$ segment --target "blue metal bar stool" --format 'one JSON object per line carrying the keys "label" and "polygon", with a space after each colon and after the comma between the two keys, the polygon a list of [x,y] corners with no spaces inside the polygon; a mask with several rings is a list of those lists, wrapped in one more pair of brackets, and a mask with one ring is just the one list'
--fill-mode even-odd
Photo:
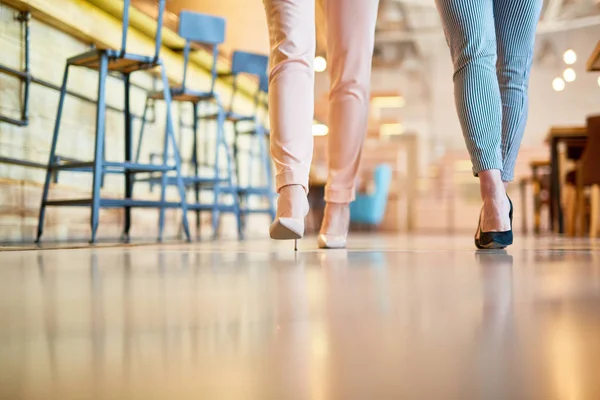
{"label": "blue metal bar stool", "polygon": [[[187,207],[183,180],[181,176],[180,157],[175,140],[171,110],[171,95],[165,68],[159,56],[161,44],[162,23],[166,0],[158,0],[158,13],[155,52],[151,57],[126,52],[130,0],[124,0],[122,42],[120,50],[106,49],[96,49],[68,59],[65,69],[43,192],[39,218],[37,242],[41,240],[43,234],[45,211],[47,206],[91,206],[91,243],[95,243],[99,219],[99,208],[124,208],[125,218],[122,240],[130,240],[131,212],[132,207],[153,208],[160,208],[160,223],[162,227],[165,208],[181,208],[183,212],[183,225],[186,237],[190,240],[189,229],[186,216]],[[97,70],[99,74],[94,160],[90,162],[78,161],[57,156],[56,151],[70,67],[80,67]],[[133,161],[132,130],[132,115],[130,109],[130,75],[136,71],[147,70],[160,66],[164,97],[167,107],[167,120],[163,148],[164,155],[162,164],[140,164]],[[125,153],[123,162],[105,161],[104,156],[106,104],[106,83],[109,72],[122,74],[125,88]],[[74,200],[47,200],[52,174],[61,170],[93,173],[92,198]],[[153,173],[161,173],[162,192],[160,201],[136,200],[132,199],[133,189],[133,175],[139,173]],[[113,199],[101,198],[100,193],[102,178],[105,173],[125,175],[124,199]],[[180,202],[166,202],[165,190],[168,174],[174,172],[180,196]],[[172,145],[175,162],[170,164],[166,156],[169,152]],[[158,239],[162,240],[162,228]]]}
{"label": "blue metal bar stool", "polygon": [[[268,62],[268,56],[240,51],[233,52],[231,71],[233,79],[231,103],[225,119],[232,123],[234,128],[234,138],[233,147],[237,181],[237,192],[241,206],[242,220],[245,224],[247,214],[268,214],[273,220],[275,216],[274,191],[270,157],[268,153],[268,131],[262,123],[260,116],[261,105],[266,104],[266,96],[268,92],[268,78],[267,74]],[[254,96],[254,109],[252,114],[242,115],[234,112],[233,107],[236,96],[238,77],[243,74],[253,75],[258,78],[259,84]],[[240,170],[240,139],[244,136],[250,137],[248,153],[248,182],[242,186]],[[250,196],[267,198],[268,207],[251,207]],[[254,158],[258,155],[260,161],[261,168],[257,175],[253,174]],[[256,184],[252,180],[257,176],[264,179],[262,183]],[[253,151],[258,147],[258,154]]]}
{"label": "blue metal bar stool", "polygon": [[[232,155],[225,137],[224,125],[227,113],[219,96],[215,91],[215,86],[217,78],[218,46],[225,41],[225,20],[219,17],[187,11],[182,11],[179,15],[179,35],[185,39],[183,77],[181,86],[171,87],[169,93],[174,101],[191,103],[193,114],[193,140],[191,161],[192,171],[190,175],[185,175],[183,179],[186,187],[194,190],[195,202],[188,205],[188,209],[196,211],[197,233],[200,229],[200,211],[212,211],[212,220],[213,236],[217,238],[220,214],[226,212],[232,213],[236,216],[239,236],[242,237],[241,224],[241,217],[233,179],[233,166]],[[214,157],[211,176],[202,176],[200,169],[201,164],[198,156],[199,132],[198,125],[200,105],[212,106],[216,108],[215,118],[217,123]],[[211,80],[210,89],[206,91],[200,91],[192,90],[187,87],[188,67],[192,44],[204,46],[209,46],[212,50],[213,61],[211,71]],[[202,203],[200,199],[200,190],[212,190],[214,198],[212,204]],[[151,101],[164,100],[165,96],[163,92],[149,93],[146,103],[146,110],[149,106]],[[225,150],[227,170],[224,176],[221,172],[220,153]],[[142,139],[144,135],[144,122],[143,120],[139,138],[136,160],[140,157]],[[222,194],[231,194],[232,204],[227,204],[221,201]],[[170,179],[169,184],[177,183]]]}

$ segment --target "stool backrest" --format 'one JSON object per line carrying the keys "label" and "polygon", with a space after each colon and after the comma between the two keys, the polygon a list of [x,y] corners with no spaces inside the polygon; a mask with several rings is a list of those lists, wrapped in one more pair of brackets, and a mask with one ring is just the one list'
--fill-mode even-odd
{"label": "stool backrest", "polygon": [[582,158],[582,183],[585,185],[591,185],[600,184],[600,115],[596,115],[587,117],[587,127],[588,137],[584,154]]}
{"label": "stool backrest", "polygon": [[191,44],[194,43],[202,45],[210,46],[212,50],[213,60],[211,71],[212,82],[211,83],[211,92],[213,92],[217,77],[218,45],[223,43],[225,39],[225,19],[215,16],[198,13],[190,11],[181,11],[179,15],[179,35],[186,40],[184,51],[184,74],[182,82],[182,89],[185,89]]}
{"label": "stool backrest", "polygon": [[232,57],[231,72],[233,76],[232,91],[231,101],[228,109],[232,112],[234,99],[237,91],[237,80],[240,74],[245,74],[257,76],[259,82],[257,90],[254,96],[255,110],[257,113],[260,102],[261,93],[268,93],[268,81],[267,70],[269,62],[268,56],[261,54],[239,51],[235,51]]}
{"label": "stool backrest", "polygon": [[[155,35],[155,52],[154,57],[156,61],[159,57],[160,50],[162,43],[162,35],[163,21],[166,3],[166,0],[156,0],[158,9],[157,20],[157,27]],[[124,55],[126,53],[127,41],[129,22],[129,18],[130,0],[124,0],[123,5],[122,26],[123,24],[122,33],[121,50],[121,55]]]}
{"label": "stool backrest", "polygon": [[264,93],[268,94],[269,86],[268,75],[264,74],[266,75],[260,77],[259,86],[259,90]]}

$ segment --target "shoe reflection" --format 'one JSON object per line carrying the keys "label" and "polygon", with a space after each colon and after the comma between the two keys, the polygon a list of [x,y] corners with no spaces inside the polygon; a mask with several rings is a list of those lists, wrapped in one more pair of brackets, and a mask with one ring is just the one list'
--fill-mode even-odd
{"label": "shoe reflection", "polygon": [[510,378],[513,373],[511,367],[515,363],[511,339],[515,333],[515,318],[513,298],[514,293],[513,284],[513,257],[504,250],[480,250],[475,253],[475,258],[480,270],[481,287],[482,291],[481,299],[482,303],[480,323],[474,333],[475,358],[473,361],[476,366],[473,379],[479,382],[480,398],[484,398],[491,392],[498,393],[499,398],[514,398],[515,394],[510,384]]}

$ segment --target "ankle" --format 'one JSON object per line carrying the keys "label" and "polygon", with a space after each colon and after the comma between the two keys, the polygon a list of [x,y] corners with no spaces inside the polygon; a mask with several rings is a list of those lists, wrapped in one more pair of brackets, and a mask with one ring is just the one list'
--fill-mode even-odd
{"label": "ankle", "polygon": [[485,171],[481,171],[479,174],[480,184],[480,191],[481,197],[484,203],[492,201],[502,201],[502,199],[506,197],[506,190],[505,183],[502,181],[500,171],[498,170],[489,170]]}
{"label": "ankle", "polygon": [[277,191],[279,195],[292,193],[294,194],[298,194],[303,193],[304,195],[308,195],[307,194],[306,190],[303,185],[299,184],[291,184],[283,186]]}
{"label": "ankle", "polygon": [[335,203],[327,202],[324,212],[324,216],[320,231],[321,234],[332,235],[346,235],[348,232],[350,218],[349,203]]}
{"label": "ankle", "polygon": [[339,203],[327,202],[325,207],[325,211],[342,211],[349,208],[349,203]]}
{"label": "ankle", "polygon": [[292,185],[287,185],[279,189],[279,194],[277,212],[278,216],[283,217],[288,217],[302,219],[308,214],[309,205],[308,204],[307,194],[305,188],[301,185],[294,184]]}

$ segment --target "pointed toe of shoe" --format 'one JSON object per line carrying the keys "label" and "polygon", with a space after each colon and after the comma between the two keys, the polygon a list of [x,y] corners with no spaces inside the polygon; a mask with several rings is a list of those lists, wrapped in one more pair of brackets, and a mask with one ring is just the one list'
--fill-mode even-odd
{"label": "pointed toe of shoe", "polygon": [[319,234],[318,239],[318,247],[322,249],[341,249],[346,248],[347,239],[347,235],[333,235]]}

